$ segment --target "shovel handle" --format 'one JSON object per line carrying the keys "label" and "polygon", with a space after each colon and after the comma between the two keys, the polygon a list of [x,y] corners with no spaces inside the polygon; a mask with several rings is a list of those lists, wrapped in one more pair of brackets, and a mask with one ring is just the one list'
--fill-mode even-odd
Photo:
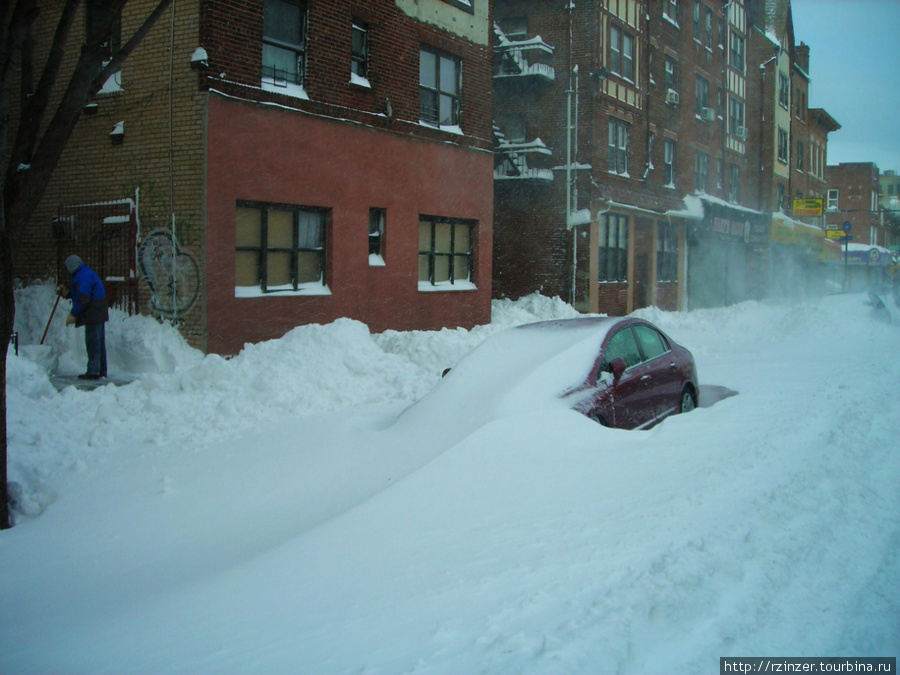
{"label": "shovel handle", "polygon": [[41,339],[39,344],[42,345],[46,337],[49,327],[54,315],[59,302],[61,295],[57,294],[56,300],[47,323]]}

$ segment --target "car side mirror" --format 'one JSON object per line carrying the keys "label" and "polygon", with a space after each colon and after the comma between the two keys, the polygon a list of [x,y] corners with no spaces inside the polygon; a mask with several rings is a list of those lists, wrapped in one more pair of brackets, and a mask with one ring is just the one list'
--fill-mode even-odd
{"label": "car side mirror", "polygon": [[609,371],[613,374],[614,381],[618,381],[624,373],[627,367],[626,362],[621,358],[615,358],[610,362],[609,367]]}

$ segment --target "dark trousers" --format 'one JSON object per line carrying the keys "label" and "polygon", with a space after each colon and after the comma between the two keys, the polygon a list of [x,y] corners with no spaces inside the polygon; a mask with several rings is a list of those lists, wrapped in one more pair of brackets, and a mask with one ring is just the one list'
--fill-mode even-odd
{"label": "dark trousers", "polygon": [[85,324],[85,342],[88,358],[87,373],[103,377],[107,377],[107,357],[105,339],[105,323],[98,323],[94,324]]}

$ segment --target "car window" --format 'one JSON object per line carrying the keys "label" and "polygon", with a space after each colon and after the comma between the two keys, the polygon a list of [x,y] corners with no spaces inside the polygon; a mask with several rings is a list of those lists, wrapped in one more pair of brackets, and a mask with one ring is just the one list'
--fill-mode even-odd
{"label": "car window", "polygon": [[640,363],[641,359],[640,353],[631,328],[625,328],[614,334],[610,339],[607,345],[601,364],[601,372],[608,370],[610,364],[615,358],[622,358],[629,368]]}
{"label": "car window", "polygon": [[668,345],[663,337],[659,332],[648,326],[640,325],[634,325],[633,329],[639,343],[645,359],[648,360],[655,358],[669,351]]}

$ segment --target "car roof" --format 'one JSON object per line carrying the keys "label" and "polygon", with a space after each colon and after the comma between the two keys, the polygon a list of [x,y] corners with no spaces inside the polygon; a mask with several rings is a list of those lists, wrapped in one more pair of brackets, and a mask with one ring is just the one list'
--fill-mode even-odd
{"label": "car roof", "polygon": [[594,366],[602,344],[611,329],[628,320],[620,317],[580,317],[576,318],[537,322],[499,331],[486,339],[462,359],[430,393],[403,415],[411,419],[425,416],[432,421],[446,419],[450,411],[457,425],[468,427],[511,412],[564,404],[558,396],[584,383]]}

